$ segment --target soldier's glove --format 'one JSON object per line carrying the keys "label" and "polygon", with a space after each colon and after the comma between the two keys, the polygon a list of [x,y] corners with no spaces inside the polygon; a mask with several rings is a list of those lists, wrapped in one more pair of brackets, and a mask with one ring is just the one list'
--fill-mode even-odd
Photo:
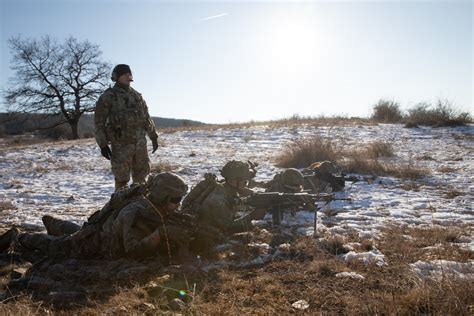
{"label": "soldier's glove", "polygon": [[157,138],[153,138],[152,140],[151,138],[153,148],[152,153],[156,153],[155,152],[158,148],[158,140]]}
{"label": "soldier's glove", "polygon": [[100,148],[102,156],[103,156],[108,160],[112,159],[111,158],[112,153],[109,147],[109,146],[106,145],[106,146]]}

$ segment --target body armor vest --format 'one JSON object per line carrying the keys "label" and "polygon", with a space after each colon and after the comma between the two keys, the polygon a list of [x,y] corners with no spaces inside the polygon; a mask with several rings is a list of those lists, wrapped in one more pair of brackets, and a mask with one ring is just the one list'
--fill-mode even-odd
{"label": "body armor vest", "polygon": [[110,142],[113,143],[129,144],[134,143],[139,139],[145,137],[146,133],[145,129],[147,118],[145,114],[145,105],[143,100],[139,94],[133,90],[127,91],[122,91],[116,88],[111,88],[110,90],[112,98],[111,106],[106,124],[107,137]]}

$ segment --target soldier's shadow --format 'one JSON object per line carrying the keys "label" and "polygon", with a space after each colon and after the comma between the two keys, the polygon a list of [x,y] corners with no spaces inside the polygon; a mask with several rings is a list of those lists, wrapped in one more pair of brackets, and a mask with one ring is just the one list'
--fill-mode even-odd
{"label": "soldier's shadow", "polygon": [[137,261],[125,259],[111,260],[79,259],[63,259],[57,260],[45,258],[36,262],[31,266],[15,254],[5,255],[3,262],[10,262],[17,267],[22,266],[28,269],[21,275],[12,273],[12,266],[0,268],[0,273],[10,271],[11,280],[3,288],[4,301],[22,294],[27,294],[34,300],[50,304],[56,309],[75,309],[107,301],[125,288],[139,287],[145,289],[146,295],[143,300],[155,303],[165,310],[172,307],[170,303],[175,303],[176,298],[185,305],[187,301],[192,300],[198,285],[203,279],[209,277],[193,267],[188,265],[170,265],[166,258]]}

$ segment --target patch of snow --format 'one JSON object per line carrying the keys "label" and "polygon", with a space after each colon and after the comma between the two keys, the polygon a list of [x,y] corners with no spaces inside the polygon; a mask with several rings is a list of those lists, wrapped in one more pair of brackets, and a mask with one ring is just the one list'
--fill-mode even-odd
{"label": "patch of snow", "polygon": [[373,262],[379,266],[382,266],[386,264],[384,260],[384,255],[379,252],[379,251],[375,249],[371,250],[372,251],[358,253],[354,251],[351,251],[345,254],[341,255],[341,257],[344,261],[349,262],[356,260],[362,261],[362,262],[366,264],[371,263]]}
{"label": "patch of snow", "polygon": [[410,265],[411,269],[421,277],[427,277],[436,279],[440,280],[446,275],[454,275],[461,278],[474,279],[474,261],[471,261],[464,263],[442,260],[435,260],[430,262],[418,261]]}
{"label": "patch of snow", "polygon": [[357,279],[361,280],[365,279],[365,277],[361,275],[354,272],[340,272],[335,275],[336,277],[345,278]]}
{"label": "patch of snow", "polygon": [[299,300],[295,302],[291,305],[296,309],[300,310],[304,310],[308,308],[309,308],[309,303],[305,300]]}
{"label": "patch of snow", "polygon": [[265,243],[250,243],[246,245],[250,248],[255,249],[261,254],[267,254],[270,252],[271,248],[269,244]]}

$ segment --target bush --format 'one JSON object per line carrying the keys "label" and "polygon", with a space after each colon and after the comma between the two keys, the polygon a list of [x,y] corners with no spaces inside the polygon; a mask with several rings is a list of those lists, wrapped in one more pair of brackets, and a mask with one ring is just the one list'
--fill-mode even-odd
{"label": "bush", "polygon": [[349,158],[345,160],[340,164],[342,166],[344,173],[353,173],[371,175],[385,175],[385,167],[376,159],[369,159],[364,151],[354,151],[348,155]]}
{"label": "bush", "polygon": [[369,143],[367,146],[367,153],[368,157],[372,158],[387,157],[392,157],[394,154],[393,147],[391,143],[383,141],[376,141]]}
{"label": "bush", "polygon": [[438,100],[434,108],[428,103],[424,102],[416,104],[414,107],[408,110],[405,127],[416,127],[420,125],[425,126],[443,127],[444,126],[457,126],[464,125],[468,123],[472,123],[472,116],[467,112],[462,112],[454,106],[454,104],[447,100]]}
{"label": "bush", "polygon": [[379,99],[378,103],[373,106],[373,113],[371,119],[378,122],[391,123],[398,123],[403,120],[403,116],[398,103],[394,101],[380,100]]}
{"label": "bush", "polygon": [[337,161],[338,151],[332,141],[329,139],[324,138],[320,136],[316,136],[311,138],[304,138],[299,140],[295,140],[288,144],[280,155],[276,159],[276,165],[285,168],[303,168],[307,167],[313,163],[319,161],[326,161],[326,160],[334,162]]}

